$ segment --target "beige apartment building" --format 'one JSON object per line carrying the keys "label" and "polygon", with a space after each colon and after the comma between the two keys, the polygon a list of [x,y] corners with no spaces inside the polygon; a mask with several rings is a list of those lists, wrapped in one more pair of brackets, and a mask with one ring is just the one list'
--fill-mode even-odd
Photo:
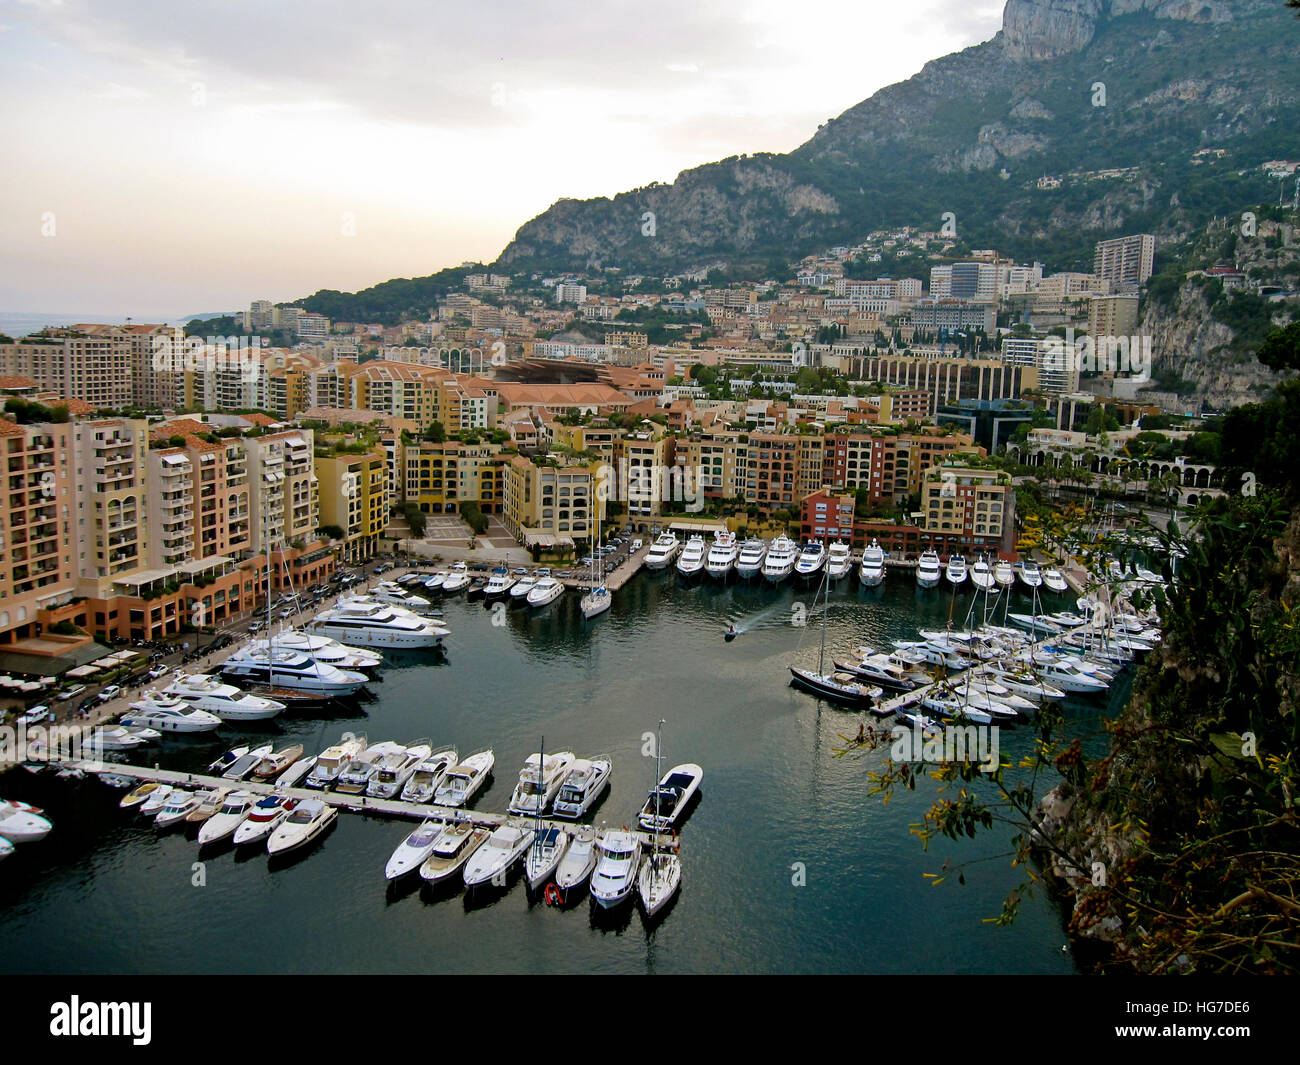
{"label": "beige apartment building", "polygon": [[387,455],[381,448],[361,454],[337,453],[328,456],[318,455],[315,460],[319,489],[320,526],[336,526],[344,531],[343,557],[352,563],[372,558],[380,548],[382,535],[387,526],[391,508]]}
{"label": "beige apartment building", "polygon": [[503,466],[503,522],[516,540],[526,545],[539,544],[544,546],[587,543],[594,539],[596,522],[604,519],[605,503],[597,489],[601,472],[599,463],[563,466],[537,463],[523,456],[514,456]]}
{"label": "beige apartment building", "polygon": [[72,543],[71,519],[75,498],[75,468],[72,462],[72,423],[48,423],[21,425],[0,417],[0,455],[4,464],[4,487],[0,494],[0,646],[35,634],[39,612],[70,600],[75,590],[77,573]]}
{"label": "beige apartment building", "polygon": [[501,510],[504,459],[500,445],[487,443],[473,445],[452,441],[408,443],[402,449],[401,497],[404,502],[417,505],[423,513],[455,513],[465,501],[477,503],[485,514]]}
{"label": "beige apartment building", "polygon": [[254,554],[265,554],[268,537],[273,550],[295,542],[313,541],[320,523],[316,473],[313,462],[314,437],[311,430],[296,429],[258,436],[246,436],[243,440],[247,456],[246,465],[249,491],[251,543]]}

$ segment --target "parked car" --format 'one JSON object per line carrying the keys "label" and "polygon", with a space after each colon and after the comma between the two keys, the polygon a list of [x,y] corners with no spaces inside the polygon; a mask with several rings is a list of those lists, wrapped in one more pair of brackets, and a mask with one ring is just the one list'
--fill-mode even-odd
{"label": "parked car", "polygon": [[56,701],[65,701],[75,698],[85,692],[88,688],[83,684],[77,684],[55,695]]}
{"label": "parked car", "polygon": [[264,628],[265,624],[263,621],[254,621],[248,626],[248,634],[255,634],[259,632]]}
{"label": "parked car", "polygon": [[631,551],[635,552],[639,550],[643,547],[643,541],[640,539],[634,539],[631,546]]}
{"label": "parked car", "polygon": [[40,704],[29,709],[19,718],[23,724],[32,725],[42,722],[50,715],[50,707],[44,704]]}
{"label": "parked car", "polygon": [[382,563],[376,567],[373,571],[375,575],[381,575],[393,569],[395,567],[390,563]]}
{"label": "parked car", "polygon": [[148,677],[155,680],[170,672],[170,666],[164,663],[153,668],[148,671]]}
{"label": "parked car", "polygon": [[109,685],[100,691],[97,698],[102,702],[106,702],[118,697],[122,694],[122,688],[117,685]]}
{"label": "parked car", "polygon": [[98,702],[98,696],[94,695],[91,695],[82,700],[77,707],[78,711],[83,711],[93,708]]}

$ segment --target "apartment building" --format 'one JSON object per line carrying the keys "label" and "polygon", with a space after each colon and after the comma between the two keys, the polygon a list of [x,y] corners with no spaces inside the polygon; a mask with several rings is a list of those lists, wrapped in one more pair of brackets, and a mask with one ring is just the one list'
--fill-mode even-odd
{"label": "apartment building", "polygon": [[120,409],[132,406],[135,395],[137,344],[127,337],[109,335],[97,336],[70,336],[0,345],[0,373],[31,378],[42,390],[66,397],[75,397],[89,403],[94,409]]}
{"label": "apartment building", "polygon": [[1133,290],[1145,283],[1153,273],[1156,238],[1150,234],[1137,234],[1098,242],[1095,249],[1093,273],[1116,286]]}
{"label": "apartment building", "polygon": [[604,519],[605,501],[598,487],[602,474],[599,463],[571,465],[538,464],[522,456],[514,456],[503,466],[502,517],[504,524],[517,541],[525,544],[562,545],[564,541],[589,544],[594,538],[596,523]]}
{"label": "apartment building", "polygon": [[[1095,339],[1101,337],[1128,337],[1137,333],[1138,324],[1139,296],[1135,293],[1098,296],[1091,297],[1088,306],[1088,332]],[[1075,391],[1077,388],[1064,391]]]}
{"label": "apartment building", "polygon": [[315,460],[319,489],[319,513],[321,526],[336,526],[343,531],[342,555],[348,562],[357,562],[372,558],[377,551],[391,511],[387,457],[382,448],[361,454],[338,453],[317,456]]}
{"label": "apartment building", "polygon": [[406,444],[402,450],[401,498],[405,503],[414,504],[424,513],[456,513],[464,502],[475,502],[487,514],[501,511],[504,459],[501,446],[489,443],[469,444],[449,440],[442,443],[419,442]]}
{"label": "apartment building", "polygon": [[1000,471],[976,469],[959,465],[937,465],[926,470],[923,476],[921,504],[923,517],[922,531],[930,535],[932,545],[943,554],[957,550],[985,551],[990,553],[1011,552],[1014,547],[1015,490],[1008,475]]}
{"label": "apartment building", "polygon": [[[247,454],[242,440],[236,437],[212,440],[188,432],[190,426],[173,423],[157,429],[149,452],[147,477],[151,532],[150,566],[159,568],[188,561],[225,556],[245,557],[252,551],[251,509]],[[185,442],[180,446],[170,446],[172,437],[182,435]]]}
{"label": "apartment building", "polygon": [[[1036,375],[1038,391],[1055,395],[1079,391],[1080,367],[1073,351],[1067,351],[1063,342],[1056,338],[1039,338],[1005,337],[1002,342],[1002,359],[1006,365],[1032,369]],[[1023,382],[1028,389],[1030,378],[1024,377]]]}
{"label": "apartment building", "polygon": [[70,600],[76,588],[77,572],[72,533],[72,514],[75,501],[75,476],[71,423],[47,423],[20,425],[0,417],[0,459],[4,464],[4,486],[0,494],[0,647],[36,634],[40,613]]}
{"label": "apartment building", "polygon": [[297,429],[289,431],[245,436],[243,442],[247,457],[247,473],[251,513],[250,528],[253,553],[266,553],[268,539],[272,550],[283,549],[285,544],[314,542],[318,525],[330,523],[320,520],[317,476],[313,463],[314,438],[311,430]]}
{"label": "apartment building", "polygon": [[855,490],[866,488],[871,504],[885,507],[901,505],[911,496],[920,494],[922,472],[954,452],[985,453],[969,435],[958,433],[943,435],[839,430],[825,437],[822,480],[824,485]]}

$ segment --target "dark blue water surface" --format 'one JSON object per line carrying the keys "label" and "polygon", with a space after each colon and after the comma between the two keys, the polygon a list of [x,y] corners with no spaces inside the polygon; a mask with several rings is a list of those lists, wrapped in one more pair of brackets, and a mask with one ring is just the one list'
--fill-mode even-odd
{"label": "dark blue water surface", "polygon": [[[344,813],[323,841],[287,865],[272,867],[264,852],[204,852],[203,886],[194,886],[198,846],[181,831],[159,834],[151,823],[117,808],[121,793],[90,779],[76,783],[17,771],[0,778],[0,794],[45,806],[56,831],[0,863],[0,970],[14,973],[297,972],[688,972],[1073,973],[1058,906],[1038,892],[1007,929],[988,923],[1023,873],[1011,866],[1009,829],[958,842],[938,839],[927,852],[909,830],[935,799],[937,785],[929,779],[883,805],[866,776],[889,752],[834,757],[863,718],[789,687],[788,664],[817,665],[824,607],[811,608],[812,590],[756,584],[684,584],[672,573],[633,578],[604,618],[584,624],[573,593],[542,613],[511,609],[500,626],[481,604],[452,600],[445,609],[453,633],[444,658],[410,653],[387,666],[374,701],[330,719],[284,719],[275,730],[318,751],[349,729],[371,738],[456,744],[462,756],[488,746],[496,752],[496,776],[476,808],[503,811],[522,763],[544,734],[547,749],[613,757],[613,785],[594,820],[630,825],[655,775],[644,738],[664,717],[664,765],[697,761],[705,770],[701,800],[682,831],[683,888],[669,911],[650,926],[634,905],[607,915],[583,901],[562,911],[532,900],[521,883],[468,900],[462,890],[387,887],[382,868],[412,824]],[[866,590],[847,580],[830,596],[826,640],[828,653],[915,636],[916,628],[963,621],[971,595],[917,590],[909,576],[892,572],[884,588]],[[217,739],[170,740],[156,760],[170,767],[199,768],[242,734],[227,726]],[[1070,702],[1068,713],[1083,735],[1095,735],[1106,705]],[[948,860],[972,861],[965,886],[925,880]],[[1025,728],[1001,733],[1004,756],[1028,750],[1033,735]],[[729,644],[721,636],[730,621],[747,630]],[[806,627],[796,626],[796,603],[809,608]],[[802,863],[807,884],[795,887],[794,863]]]}

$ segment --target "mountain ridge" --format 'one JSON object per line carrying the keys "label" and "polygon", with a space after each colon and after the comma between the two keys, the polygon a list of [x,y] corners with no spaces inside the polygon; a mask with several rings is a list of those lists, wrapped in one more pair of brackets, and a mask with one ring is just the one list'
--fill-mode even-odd
{"label": "mountain ridge", "polygon": [[[1271,0],[1007,0],[1002,29],[989,40],[929,62],[914,77],[884,88],[826,123],[792,153],[738,156],[685,170],[672,182],[587,200],[563,199],[523,225],[494,265],[501,270],[556,272],[597,270],[613,266],[632,272],[683,273],[718,264],[764,267],[838,243],[852,243],[874,230],[906,224],[938,230],[942,212],[953,211],[963,238],[1013,254],[1056,256],[1058,270],[1090,264],[1091,243],[1126,229],[1150,231],[1178,240],[1238,202],[1257,202],[1270,192],[1264,176],[1240,175],[1295,141],[1281,131],[1300,127],[1300,103],[1286,52],[1297,40],[1295,18]],[[1052,198],[1031,187],[1040,175],[1135,167],[1127,179],[1088,189],[1081,183]],[[1207,146],[1225,148],[1223,165],[1196,170],[1190,153]],[[1221,190],[1202,187],[1211,169],[1225,178]],[[1074,216],[1087,238],[1067,234]]]}

